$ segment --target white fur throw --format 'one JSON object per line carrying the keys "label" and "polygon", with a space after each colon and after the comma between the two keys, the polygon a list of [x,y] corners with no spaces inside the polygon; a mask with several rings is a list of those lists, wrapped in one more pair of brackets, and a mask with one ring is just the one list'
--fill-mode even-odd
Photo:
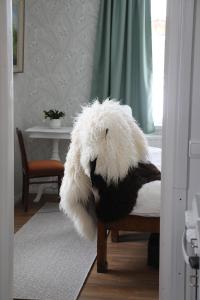
{"label": "white fur throw", "polygon": [[122,105],[113,100],[106,99],[102,104],[97,101],[90,105],[83,107],[82,111],[76,118],[71,136],[71,144],[66,158],[64,175],[60,191],[61,202],[60,207],[71,219],[80,235],[91,239],[95,238],[96,226],[95,216],[88,210],[93,198],[93,192],[90,176],[90,161],[97,159],[95,173],[101,175],[107,183],[116,183],[126,176],[130,167],[137,167],[139,162],[146,162],[148,159],[148,147],[146,139],[143,133],[132,116],[132,112],[130,107]]}

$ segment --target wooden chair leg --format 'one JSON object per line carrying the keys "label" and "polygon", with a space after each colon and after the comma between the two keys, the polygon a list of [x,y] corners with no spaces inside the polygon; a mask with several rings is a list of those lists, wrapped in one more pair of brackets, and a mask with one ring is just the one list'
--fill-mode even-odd
{"label": "wooden chair leg", "polygon": [[25,176],[23,173],[23,177],[22,188],[22,203],[24,206],[25,200]]}
{"label": "wooden chair leg", "polygon": [[97,272],[100,273],[106,273],[107,271],[107,231],[105,225],[102,223],[98,222],[97,242]]}
{"label": "wooden chair leg", "polygon": [[61,181],[62,177],[60,176],[58,176],[58,197],[59,195],[61,185]]}
{"label": "wooden chair leg", "polygon": [[24,211],[26,212],[28,211],[29,199],[29,178],[25,176],[24,181],[24,192],[23,199],[24,203],[23,201],[24,205]]}
{"label": "wooden chair leg", "polygon": [[114,242],[118,242],[119,240],[119,231],[116,229],[112,229],[111,232],[111,241]]}

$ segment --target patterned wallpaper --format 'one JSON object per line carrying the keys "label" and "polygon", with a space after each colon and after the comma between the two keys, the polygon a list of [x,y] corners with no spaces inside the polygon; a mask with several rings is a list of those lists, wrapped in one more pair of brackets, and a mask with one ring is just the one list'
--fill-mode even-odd
{"label": "patterned wallpaper", "polygon": [[[93,59],[93,55],[97,21],[99,4],[99,0],[27,0],[25,4],[25,25],[24,64],[24,73],[14,74],[15,112],[15,127],[17,126],[23,130],[29,127],[43,124],[42,111],[54,108],[64,110],[66,114],[63,124],[70,125],[74,116],[80,111],[80,105],[88,101],[90,93]],[[37,140],[31,140],[26,137],[28,154],[30,159],[45,159],[50,157],[51,145],[51,141]],[[17,141],[15,141],[15,195],[19,195],[21,188],[21,164]],[[64,160],[67,149],[67,142],[62,142],[60,146],[62,159]]]}

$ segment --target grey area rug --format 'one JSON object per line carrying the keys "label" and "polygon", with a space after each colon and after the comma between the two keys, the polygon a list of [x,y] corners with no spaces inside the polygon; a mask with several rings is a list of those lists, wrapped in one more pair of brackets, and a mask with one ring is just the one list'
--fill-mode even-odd
{"label": "grey area rug", "polygon": [[15,235],[14,260],[14,288],[13,297],[19,299],[61,300],[69,300],[76,299],[79,293],[96,256],[96,241],[92,242],[82,239],[76,232],[71,221],[58,210],[58,205],[53,203],[47,203],[44,207],[37,212]]}

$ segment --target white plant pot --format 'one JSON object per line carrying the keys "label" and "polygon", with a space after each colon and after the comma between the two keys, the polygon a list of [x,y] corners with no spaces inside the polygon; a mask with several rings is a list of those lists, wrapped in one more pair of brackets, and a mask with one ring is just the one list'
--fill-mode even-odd
{"label": "white plant pot", "polygon": [[62,127],[61,126],[61,119],[53,119],[49,121],[49,124],[50,128],[54,128],[54,129]]}

